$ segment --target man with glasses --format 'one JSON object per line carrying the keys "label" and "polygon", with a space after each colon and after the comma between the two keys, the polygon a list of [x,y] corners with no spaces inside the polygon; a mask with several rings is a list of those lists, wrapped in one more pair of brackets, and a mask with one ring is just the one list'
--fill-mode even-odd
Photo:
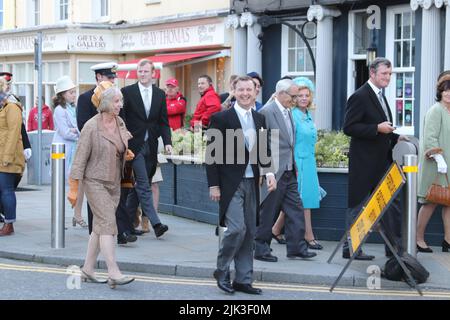
{"label": "man with glasses", "polygon": [[278,81],[274,100],[263,107],[260,112],[265,116],[266,126],[270,133],[270,139],[272,155],[272,169],[277,181],[277,189],[270,193],[264,183],[261,187],[261,197],[260,220],[255,239],[255,251],[254,258],[261,261],[270,262],[278,262],[277,257],[271,254],[270,244],[272,239],[272,227],[275,215],[282,210],[286,215],[285,231],[287,254],[288,259],[304,259],[315,257],[316,253],[308,252],[306,243],[304,239],[305,229],[303,206],[298,190],[298,185],[295,172],[296,171],[294,157],[295,134],[293,121],[290,109],[295,105],[298,94],[298,88],[292,80],[286,79]]}

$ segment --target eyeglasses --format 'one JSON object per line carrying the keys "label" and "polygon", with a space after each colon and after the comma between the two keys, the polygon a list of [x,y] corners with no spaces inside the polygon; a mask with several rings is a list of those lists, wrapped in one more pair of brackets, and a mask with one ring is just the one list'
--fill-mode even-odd
{"label": "eyeglasses", "polygon": [[297,100],[295,99],[299,98],[299,95],[292,95],[290,94],[286,91],[284,91],[286,94],[290,96],[292,100]]}

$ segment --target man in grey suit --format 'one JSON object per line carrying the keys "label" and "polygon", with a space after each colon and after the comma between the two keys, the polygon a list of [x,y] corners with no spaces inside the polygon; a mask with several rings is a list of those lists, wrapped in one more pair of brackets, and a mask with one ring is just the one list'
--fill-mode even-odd
{"label": "man in grey suit", "polygon": [[298,190],[294,157],[295,130],[290,108],[295,104],[298,93],[298,88],[292,80],[284,79],[277,82],[274,101],[264,106],[260,111],[265,117],[267,129],[271,132],[269,136],[272,155],[272,171],[276,172],[277,188],[275,192],[268,193],[266,188],[262,185],[261,194],[260,223],[257,230],[255,241],[255,259],[268,262],[278,262],[277,257],[271,254],[270,245],[272,237],[272,230],[275,214],[283,210],[286,215],[285,231],[287,250],[287,257],[290,259],[315,257],[316,253],[308,252],[306,243],[304,239],[305,227],[303,207]]}
{"label": "man in grey suit", "polygon": [[[270,161],[269,152],[263,152],[268,148],[264,116],[251,109],[255,106],[256,92],[256,86],[252,79],[246,76],[237,78],[234,83],[236,102],[231,108],[213,115],[207,133],[208,138],[207,163],[206,167],[210,196],[213,201],[219,201],[219,225],[227,228],[221,241],[217,261],[217,268],[214,273],[219,288],[230,294],[239,291],[250,294],[261,294],[261,290],[252,286],[253,278],[253,242],[258,221],[260,174],[260,167],[270,167]],[[276,181],[273,173],[267,172],[266,188],[270,192],[276,189]],[[233,284],[230,283],[230,264],[234,260],[236,275]]]}

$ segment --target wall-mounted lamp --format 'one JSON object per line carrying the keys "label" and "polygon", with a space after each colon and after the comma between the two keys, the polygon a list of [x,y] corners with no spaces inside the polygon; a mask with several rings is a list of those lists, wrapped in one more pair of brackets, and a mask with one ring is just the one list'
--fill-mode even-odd
{"label": "wall-mounted lamp", "polygon": [[368,66],[375,60],[377,53],[377,48],[370,46],[371,47],[367,48],[366,57],[367,66]]}

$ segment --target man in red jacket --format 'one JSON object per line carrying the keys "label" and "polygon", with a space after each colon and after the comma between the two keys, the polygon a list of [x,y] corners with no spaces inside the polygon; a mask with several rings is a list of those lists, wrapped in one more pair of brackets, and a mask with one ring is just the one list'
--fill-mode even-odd
{"label": "man in red jacket", "polygon": [[174,130],[178,129],[183,127],[184,123],[184,118],[186,110],[186,100],[184,96],[179,92],[179,84],[176,78],[170,78],[165,82],[166,86],[166,97],[167,111],[169,126]]}
{"label": "man in red jacket", "polygon": [[206,129],[209,125],[211,115],[217,112],[221,111],[221,105],[220,98],[217,93],[216,93],[212,84],[212,79],[208,75],[204,75],[199,77],[198,82],[198,87],[201,98],[198,103],[190,124],[192,129],[197,123],[201,124],[202,128]]}
{"label": "man in red jacket", "polygon": [[[49,107],[45,104],[45,100],[43,96],[42,98],[43,102],[42,107],[42,130],[54,130],[54,126],[53,117],[52,113]],[[38,108],[37,106],[38,102],[38,98],[36,98],[35,105],[30,112],[29,115],[27,123],[27,131],[31,131],[38,130]]]}

